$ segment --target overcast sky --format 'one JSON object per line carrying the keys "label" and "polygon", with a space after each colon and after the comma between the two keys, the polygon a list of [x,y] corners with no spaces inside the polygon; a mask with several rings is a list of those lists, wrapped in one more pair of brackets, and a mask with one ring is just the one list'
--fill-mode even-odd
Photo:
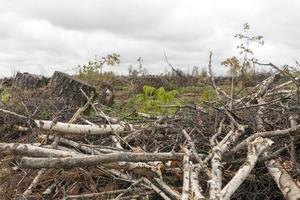
{"label": "overcast sky", "polygon": [[300,60],[300,11],[300,1],[294,0],[211,0],[207,1],[197,0],[105,0],[16,0],[0,0],[0,76],[11,75],[14,71],[18,71],[49,75],[55,70],[59,70],[70,73],[74,73],[78,64],[84,64],[96,54],[102,56],[112,52],[121,54],[121,64],[114,69],[120,73],[126,73],[129,65],[137,65],[137,58],[142,57],[144,66],[150,73],[160,73],[169,68],[164,60],[163,51],[167,52],[169,59],[173,65],[182,67],[185,71],[194,66],[202,67],[207,65],[210,49],[214,53],[213,57],[214,71],[220,74],[225,74],[224,68],[220,67],[220,62],[226,58],[239,54],[236,49],[237,41],[233,36],[242,31],[242,26],[245,22],[249,22],[253,33],[263,35],[265,39],[265,46],[253,46],[257,58],[262,62],[272,62],[278,65],[287,64],[293,65],[295,60]]}

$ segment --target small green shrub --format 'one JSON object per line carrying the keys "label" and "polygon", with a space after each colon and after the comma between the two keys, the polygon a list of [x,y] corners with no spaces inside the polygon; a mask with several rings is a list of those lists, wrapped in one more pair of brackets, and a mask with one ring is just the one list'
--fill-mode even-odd
{"label": "small green shrub", "polygon": [[2,89],[4,90],[0,91],[0,98],[3,103],[6,104],[9,102],[11,95],[10,91],[6,89]]}
{"label": "small green shrub", "polygon": [[95,58],[88,61],[88,63],[84,65],[78,65],[78,73],[76,77],[89,83],[100,83],[105,81],[110,80],[114,77],[114,73],[110,71],[108,72],[103,72],[103,68],[106,66],[114,66],[120,63],[120,55],[115,53],[111,53],[104,57],[101,57],[95,56]]}
{"label": "small green shrub", "polygon": [[143,88],[143,93],[138,94],[132,99],[128,102],[128,106],[133,107],[137,109],[137,111],[151,114],[155,115],[164,114],[170,114],[175,112],[175,110],[173,109],[165,109],[161,108],[161,105],[173,103],[171,104],[179,104],[179,103],[175,98],[179,91],[175,90],[166,91],[164,87],[161,87],[157,89],[151,86],[145,85]]}

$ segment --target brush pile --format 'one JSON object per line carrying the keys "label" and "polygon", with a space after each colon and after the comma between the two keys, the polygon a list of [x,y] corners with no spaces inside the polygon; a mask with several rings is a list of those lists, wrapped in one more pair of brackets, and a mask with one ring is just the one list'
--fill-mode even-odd
{"label": "brush pile", "polygon": [[[34,92],[13,90],[12,102],[1,106],[0,113],[1,152],[0,169],[0,199],[166,199],[300,199],[299,181],[300,176],[299,153],[300,142],[299,131],[300,96],[299,79],[287,70],[280,70],[252,88],[247,95],[239,98],[222,90],[216,85],[209,66],[210,81],[218,97],[214,102],[208,102],[202,105],[190,104],[183,106],[169,105],[165,107],[178,109],[175,115],[167,116],[150,116],[144,113],[134,113],[140,120],[130,121],[109,115],[102,105],[95,102],[93,96],[88,96],[81,88],[80,92],[86,99],[86,103],[80,107],[68,105],[64,100],[41,90],[35,90]],[[47,108],[49,112],[43,119],[41,113]]]}

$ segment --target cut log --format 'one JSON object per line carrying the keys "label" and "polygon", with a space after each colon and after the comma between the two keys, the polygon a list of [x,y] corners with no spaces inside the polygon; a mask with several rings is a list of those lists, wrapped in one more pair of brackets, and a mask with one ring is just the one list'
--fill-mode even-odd
{"label": "cut log", "polygon": [[132,124],[125,125],[117,124],[112,124],[111,126],[105,125],[90,125],[72,124],[59,122],[53,123],[52,121],[42,120],[35,120],[36,125],[42,130],[51,130],[56,132],[57,133],[62,134],[83,135],[100,135],[111,134],[114,132],[119,133],[123,133],[127,131],[134,130],[134,128]]}
{"label": "cut log", "polygon": [[49,79],[43,76],[32,74],[26,73],[28,72],[22,73],[18,72],[16,75],[14,82],[14,85],[22,89],[36,89],[45,86],[49,83]]}
{"label": "cut log", "polygon": [[68,103],[79,105],[84,105],[87,100],[80,90],[81,89],[89,96],[94,96],[95,98],[96,92],[96,88],[67,74],[63,73],[64,72],[55,71],[53,75],[49,84],[51,91],[52,95],[56,96],[57,97],[61,97],[65,99]]}

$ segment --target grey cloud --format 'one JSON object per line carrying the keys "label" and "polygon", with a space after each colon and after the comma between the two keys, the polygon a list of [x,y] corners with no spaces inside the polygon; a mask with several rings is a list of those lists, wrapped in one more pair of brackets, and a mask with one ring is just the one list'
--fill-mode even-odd
{"label": "grey cloud", "polygon": [[137,57],[143,57],[145,66],[151,73],[161,73],[168,67],[164,61],[163,51],[166,51],[171,62],[176,66],[180,66],[185,70],[194,66],[206,66],[208,61],[208,54],[210,50],[214,53],[213,59],[214,71],[221,74],[227,70],[219,66],[220,62],[226,58],[239,54],[235,48],[237,42],[232,36],[241,31],[243,23],[249,22],[254,33],[265,35],[266,46],[253,46],[257,56],[263,61],[281,64],[292,64],[299,56],[300,43],[297,38],[300,33],[298,11],[300,7],[300,2],[295,0],[287,2],[283,0],[264,1],[254,0],[237,1],[233,0],[224,1],[220,0],[202,1],[192,0],[188,1],[170,0],[159,1],[123,0],[113,0],[109,1],[99,0],[76,1],[66,0],[23,0],[0,1],[0,76],[9,75],[13,69],[38,73],[50,74],[55,70],[60,70],[72,73],[78,64],[84,64],[95,55],[104,55],[111,52],[121,53],[121,64],[112,69],[119,73],[126,73],[129,64],[135,65]]}

